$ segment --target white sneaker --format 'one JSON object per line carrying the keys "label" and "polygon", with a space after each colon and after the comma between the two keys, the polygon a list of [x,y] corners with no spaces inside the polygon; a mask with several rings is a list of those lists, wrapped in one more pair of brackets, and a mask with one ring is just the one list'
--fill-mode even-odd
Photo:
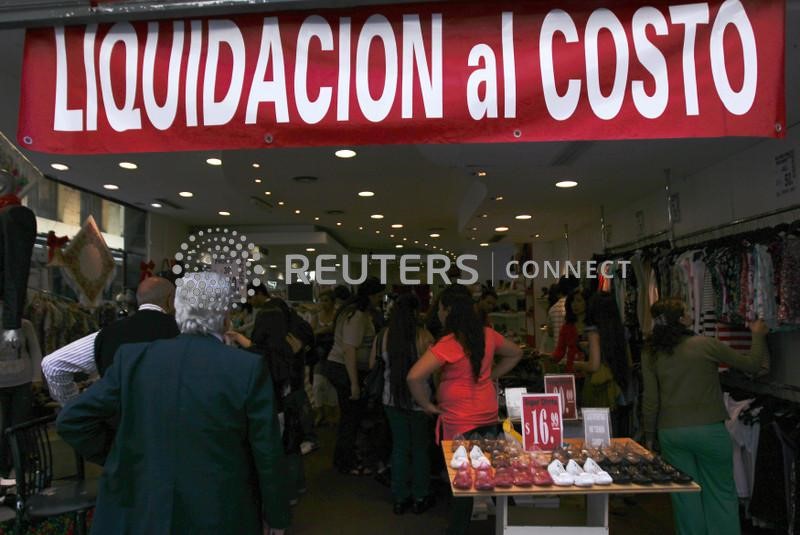
{"label": "white sneaker", "polygon": [[479,446],[475,445],[470,452],[470,459],[473,461],[485,456]]}
{"label": "white sneaker", "polygon": [[583,466],[583,470],[594,478],[594,483],[598,485],[609,485],[613,483],[612,477],[606,472],[592,459],[587,459]]}
{"label": "white sneaker", "polygon": [[469,466],[469,461],[467,457],[467,452],[464,446],[459,446],[454,453],[450,463],[451,467],[457,470],[465,467]]}
{"label": "white sneaker", "polygon": [[547,470],[555,485],[562,486],[570,486],[574,484],[574,477],[567,473],[563,464],[558,460],[553,460],[548,466]]}
{"label": "white sneaker", "polygon": [[592,475],[585,472],[576,461],[570,460],[566,467],[566,472],[574,477],[574,484],[581,487],[591,487],[594,483],[594,478]]}

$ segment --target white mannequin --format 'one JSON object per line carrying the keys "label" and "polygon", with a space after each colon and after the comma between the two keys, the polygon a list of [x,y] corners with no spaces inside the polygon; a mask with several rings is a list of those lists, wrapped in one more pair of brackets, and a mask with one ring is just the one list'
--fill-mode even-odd
{"label": "white mannequin", "polygon": [[[0,346],[0,353],[8,351],[15,351],[21,348],[25,349],[29,358],[31,359],[32,371],[32,383],[41,383],[42,379],[41,370],[41,364],[42,356],[39,342],[32,323],[23,319],[22,329],[2,330],[1,328],[3,342]],[[0,301],[0,316],[2,316],[3,305]]]}

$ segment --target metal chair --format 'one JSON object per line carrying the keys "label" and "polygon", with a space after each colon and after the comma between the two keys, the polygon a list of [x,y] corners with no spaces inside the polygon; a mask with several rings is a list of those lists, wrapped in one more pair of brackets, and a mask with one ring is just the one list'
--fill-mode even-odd
{"label": "metal chair", "polygon": [[51,415],[26,422],[7,429],[6,434],[11,450],[16,479],[16,508],[15,535],[22,535],[22,526],[25,521],[39,519],[68,514],[74,514],[75,535],[86,535],[86,512],[94,507],[97,495],[97,480],[84,480],[84,460],[76,453],[76,476],[70,479],[53,480],[53,456],[47,428],[55,421],[55,416]]}

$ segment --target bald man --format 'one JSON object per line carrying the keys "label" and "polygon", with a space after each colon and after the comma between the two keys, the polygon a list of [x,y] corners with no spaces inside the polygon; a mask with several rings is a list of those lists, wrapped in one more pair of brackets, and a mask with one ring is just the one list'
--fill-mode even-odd
{"label": "bald man", "polygon": [[158,340],[174,338],[180,333],[174,318],[174,299],[175,289],[171,281],[158,277],[150,277],[141,282],[137,290],[138,310],[134,315],[114,322],[97,332],[80,339],[46,356],[42,362],[42,372],[46,379],[52,397],[62,404],[77,396],[79,391],[74,379],[74,374],[81,373],[91,376],[98,374],[102,376],[111,365],[118,348],[124,344],[150,342]]}

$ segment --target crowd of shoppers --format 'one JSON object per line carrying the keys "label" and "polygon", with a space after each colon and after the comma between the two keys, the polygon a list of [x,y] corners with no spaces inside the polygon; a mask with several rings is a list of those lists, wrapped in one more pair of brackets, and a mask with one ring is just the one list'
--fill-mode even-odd
{"label": "crowd of shoppers", "polygon": [[[289,524],[289,508],[305,490],[303,455],[317,448],[316,425],[338,420],[333,466],[344,474],[359,476],[385,471],[392,493],[394,514],[423,513],[434,504],[430,475],[435,471],[434,444],[457,437],[499,436],[497,380],[512,370],[522,357],[522,350],[491,327],[488,319],[498,295],[486,288],[477,300],[466,286],[450,285],[435,296],[429,316],[422,319],[419,299],[411,292],[393,296],[384,309],[386,288],[370,277],[351,294],[344,286],[320,294],[315,312],[305,320],[282,299],[273,298],[263,289],[254,292],[235,330],[225,311],[177,293],[170,282],[156,277],[144,280],[138,290],[139,312],[60,349],[43,360],[42,370],[54,399],[65,405],[58,418],[58,432],[85,458],[105,465],[92,532],[169,533],[281,533]],[[713,339],[692,336],[682,301],[667,298],[653,305],[654,328],[642,357],[644,388],[643,414],[649,447],[658,437],[665,459],[701,483],[702,494],[673,495],[676,523],[681,534],[696,526],[725,526],[725,533],[738,533],[730,441],[722,422],[726,419],[717,372],[719,362],[754,373],[768,367],[764,322],[753,322],[753,354],[741,355]],[[570,279],[561,279],[548,319],[559,340],[551,357],[579,376],[581,406],[610,408],[614,432],[623,431],[635,393],[631,357],[616,300],[607,293],[585,294]],[[447,534],[466,534],[472,513],[472,499],[453,499]],[[99,374],[102,378],[80,395],[75,374]],[[219,274],[190,274],[208,286],[226,287]],[[315,423],[305,383],[309,381],[317,417]]]}

